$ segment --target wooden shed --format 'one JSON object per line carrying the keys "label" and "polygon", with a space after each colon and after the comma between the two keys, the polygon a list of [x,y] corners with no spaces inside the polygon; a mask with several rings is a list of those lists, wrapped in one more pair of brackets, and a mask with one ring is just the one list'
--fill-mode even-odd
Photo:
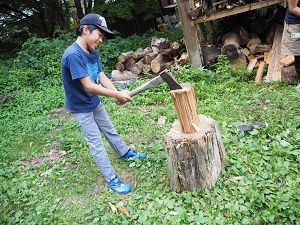
{"label": "wooden shed", "polygon": [[[246,1],[239,1],[241,4],[231,8],[228,7],[219,11],[217,9],[218,4],[229,2],[229,0],[198,0],[176,0],[177,4],[178,12],[182,26],[185,42],[186,47],[189,57],[191,63],[196,66],[201,66],[203,65],[201,57],[201,48],[198,35],[203,31],[203,22],[208,22],[217,19],[230,16],[249,11],[269,6],[283,2],[286,4],[286,0],[268,0]],[[204,14],[208,6],[205,2],[209,2],[209,7],[212,8],[209,14]]]}

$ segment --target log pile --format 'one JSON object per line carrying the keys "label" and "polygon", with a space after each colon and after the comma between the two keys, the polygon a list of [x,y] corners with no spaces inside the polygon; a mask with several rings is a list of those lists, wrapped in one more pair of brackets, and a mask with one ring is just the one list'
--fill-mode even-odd
{"label": "log pile", "polygon": [[261,0],[215,0],[217,1],[209,0],[192,0],[193,9],[191,13],[192,19],[195,19],[202,16],[209,16],[213,13],[219,12],[225,9],[229,10],[239,6],[242,6],[249,3],[259,2]]}
{"label": "log pile", "polygon": [[171,69],[176,66],[186,63],[188,61],[188,57],[187,53],[180,54],[180,50],[182,50],[182,46],[177,42],[171,42],[165,38],[161,38],[153,37],[151,42],[151,46],[144,49],[140,48],[133,51],[125,52],[119,55],[118,60],[115,66],[117,71],[114,71],[115,74],[120,73],[118,74],[128,73],[129,70],[133,75],[139,75],[145,73],[152,73],[156,74],[160,72],[166,68]]}
{"label": "log pile", "polygon": [[[296,73],[293,65],[294,61],[294,56],[286,56],[281,54],[282,25],[277,24],[273,24],[264,32],[264,36],[256,33],[249,32],[242,26],[222,35],[222,42],[219,47],[220,51],[208,51],[204,49],[203,53],[204,59],[208,59],[211,61],[204,61],[205,66],[209,66],[210,62],[214,62],[220,53],[227,55],[227,57],[230,61],[230,65],[233,70],[237,68],[246,69],[250,71],[257,70],[256,73],[255,82],[261,82],[263,78],[266,82],[273,81],[284,79],[288,85],[296,76]],[[264,76],[264,72],[266,67],[268,68],[265,78]],[[212,46],[209,47],[211,50]]]}

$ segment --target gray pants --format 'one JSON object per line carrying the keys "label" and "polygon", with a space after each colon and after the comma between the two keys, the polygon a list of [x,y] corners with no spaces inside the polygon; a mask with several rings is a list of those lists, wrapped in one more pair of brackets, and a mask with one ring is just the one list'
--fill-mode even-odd
{"label": "gray pants", "polygon": [[106,111],[101,103],[100,103],[94,111],[87,113],[72,113],[75,120],[83,133],[88,144],[92,155],[98,167],[104,176],[107,180],[111,179],[115,174],[110,162],[101,136],[101,131],[105,137],[108,141],[110,145],[118,156],[124,156],[128,151],[128,147],[120,136],[115,129],[108,116]]}

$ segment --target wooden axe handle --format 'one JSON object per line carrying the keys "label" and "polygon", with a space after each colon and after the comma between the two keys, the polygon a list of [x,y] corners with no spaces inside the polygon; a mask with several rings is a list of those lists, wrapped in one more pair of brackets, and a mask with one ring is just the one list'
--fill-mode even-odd
{"label": "wooden axe handle", "polygon": [[[131,97],[151,88],[154,88],[158,86],[164,82],[164,80],[159,76],[156,77],[142,85],[135,89],[129,92],[129,94]],[[121,103],[116,99],[116,103],[119,104]]]}

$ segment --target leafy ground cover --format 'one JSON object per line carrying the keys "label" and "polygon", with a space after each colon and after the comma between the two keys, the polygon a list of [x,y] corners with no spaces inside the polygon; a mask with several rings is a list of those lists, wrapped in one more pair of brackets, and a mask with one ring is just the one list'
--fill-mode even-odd
{"label": "leafy ground cover", "polygon": [[[118,175],[125,181],[132,185],[133,189],[128,195],[118,195],[105,187],[103,178],[91,157],[85,140],[71,115],[63,109],[64,93],[59,78],[59,57],[46,52],[43,65],[35,68],[27,66],[17,69],[12,61],[2,62],[0,67],[2,92],[17,93],[14,97],[1,104],[0,127],[1,136],[0,149],[0,202],[0,224],[7,224],[198,224],[299,224],[299,201],[300,191],[299,186],[300,112],[299,108],[300,94],[293,86],[286,86],[283,82],[254,84],[253,75],[242,71],[234,72],[229,69],[227,60],[222,58],[215,72],[187,66],[176,72],[179,82],[192,82],[196,90],[199,114],[209,115],[219,123],[222,137],[228,157],[228,164],[213,190],[177,193],[171,191],[168,186],[166,170],[167,166],[164,141],[164,136],[177,116],[166,84],[135,96],[134,101],[122,107],[115,104],[113,99],[101,98],[115,127],[127,143],[138,150],[147,154],[147,159],[124,160],[117,157],[106,141],[106,146],[112,163]],[[249,132],[237,132],[236,125],[265,121],[266,126],[257,128]],[[131,217],[124,216],[119,210],[113,211],[110,204],[117,205],[121,200]],[[46,66],[51,64],[53,70],[46,72]],[[140,81],[129,88],[133,88],[146,81]],[[26,63],[34,62],[34,57]]]}

